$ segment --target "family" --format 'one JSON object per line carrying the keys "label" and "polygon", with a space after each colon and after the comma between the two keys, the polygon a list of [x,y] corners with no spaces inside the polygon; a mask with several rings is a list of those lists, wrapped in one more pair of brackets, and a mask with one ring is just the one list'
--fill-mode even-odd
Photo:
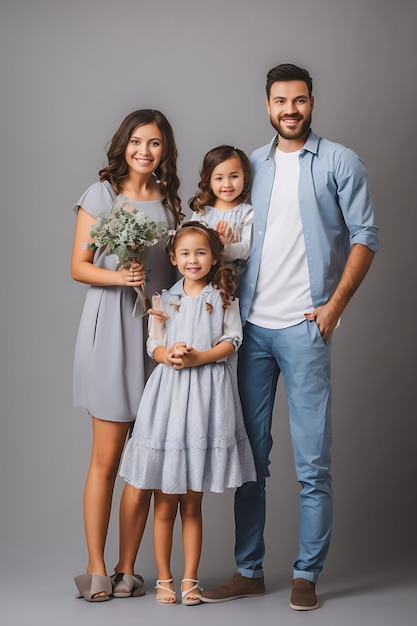
{"label": "family", "polygon": [[[125,117],[109,144],[107,164],[74,207],[77,217],[71,266],[72,278],[88,286],[75,349],[73,405],[86,408],[92,419],[93,439],[91,459],[84,491],[84,522],[88,556],[86,573],[74,577],[79,597],[92,602],[145,595],[144,579],[133,570],[153,497],[154,511],[153,539],[157,574],[155,602],[172,606],[178,602],[171,567],[173,531],[178,509],[181,516],[184,564],[180,598],[183,604],[215,603],[264,594],[264,534],[272,416],[278,379],[282,372],[288,404],[291,438],[300,496],[298,553],[292,565],[291,609],[302,611],[318,608],[316,584],[327,557],[332,529],[330,340],[344,309],[366,275],[379,244],[364,164],[352,150],[318,136],[310,129],[314,102],[310,72],[293,64],[280,64],[267,72],[266,107],[275,135],[270,143],[254,151],[249,159],[241,149],[223,144],[208,151],[203,160],[197,192],[188,202],[193,215],[186,221],[178,194],[177,153],[172,127],[162,112],[144,108]],[[235,487],[235,574],[215,589],[202,590],[197,576],[202,546],[202,500],[204,491],[220,492]],[[93,252],[89,246],[92,224],[119,199],[167,228],[162,240],[147,249],[146,260],[117,269],[118,258],[102,247]],[[119,559],[112,576],[107,575],[104,554],[115,481],[118,471],[125,481],[119,512]],[[137,294],[146,281],[146,290],[155,296],[148,316],[131,317]],[[233,361],[238,351],[236,381]]]}

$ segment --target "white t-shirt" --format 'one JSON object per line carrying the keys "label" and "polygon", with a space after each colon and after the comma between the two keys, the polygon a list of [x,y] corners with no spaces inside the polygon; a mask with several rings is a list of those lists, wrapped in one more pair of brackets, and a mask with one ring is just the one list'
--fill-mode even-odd
{"label": "white t-shirt", "polygon": [[304,237],[302,226],[298,199],[299,167],[299,151],[286,153],[276,149],[275,157],[276,169],[268,216],[257,285],[249,316],[248,321],[266,328],[278,329],[296,325],[305,319],[304,314],[310,312],[314,309],[312,301]]}

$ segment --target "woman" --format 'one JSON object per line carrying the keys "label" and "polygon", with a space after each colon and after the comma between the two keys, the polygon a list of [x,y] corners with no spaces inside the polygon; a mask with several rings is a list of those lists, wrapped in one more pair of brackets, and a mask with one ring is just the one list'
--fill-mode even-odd
{"label": "woman", "polygon": [[[104,552],[115,480],[124,443],[136,415],[144,385],[153,365],[144,348],[144,319],[138,318],[130,319],[136,296],[134,289],[145,283],[145,267],[137,263],[117,271],[117,257],[100,248],[94,254],[83,244],[91,242],[90,232],[98,214],[111,208],[116,199],[124,200],[156,222],[164,220],[168,229],[177,226],[183,218],[178,193],[179,181],[176,171],[177,152],[171,125],[160,111],[146,109],[133,112],[125,118],[113,137],[107,154],[109,163],[99,173],[99,181],[90,186],[75,206],[77,220],[71,265],[72,279],[89,285],[82,315],[76,344],[74,370],[74,405],[86,408],[92,417],[93,435],[92,455],[84,492],[84,519],[88,556],[87,573],[74,578],[81,598],[91,601],[106,601],[112,595],[140,595],[144,594],[143,579],[133,574],[133,565],[146,522],[152,492],[143,492],[130,498],[125,493],[121,505],[120,560],[112,579],[108,578],[104,558]],[[163,241],[147,249],[146,265],[149,270],[149,293],[158,292],[174,279]]]}

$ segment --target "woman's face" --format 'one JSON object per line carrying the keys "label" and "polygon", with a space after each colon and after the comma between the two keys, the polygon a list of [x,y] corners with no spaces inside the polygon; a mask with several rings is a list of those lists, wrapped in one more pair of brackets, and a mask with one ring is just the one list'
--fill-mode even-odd
{"label": "woman's face", "polygon": [[130,172],[135,172],[139,174],[147,174],[151,175],[159,166],[163,153],[163,137],[159,128],[156,124],[152,123],[139,126],[134,129],[125,150],[125,159]]}

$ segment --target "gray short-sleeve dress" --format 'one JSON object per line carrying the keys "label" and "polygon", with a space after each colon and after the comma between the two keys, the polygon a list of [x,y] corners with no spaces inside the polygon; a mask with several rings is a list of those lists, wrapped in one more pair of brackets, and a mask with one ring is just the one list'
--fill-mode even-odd
{"label": "gray short-sleeve dress", "polygon": [[[103,420],[119,422],[129,422],[135,419],[145,383],[154,366],[145,349],[146,333],[146,320],[142,318],[130,318],[137,295],[133,288],[116,286],[106,287],[88,286],[78,332],[75,351],[73,386],[73,406],[84,407],[92,415]],[[160,291],[175,280],[175,270],[168,259],[163,240],[146,251],[146,264],[150,269],[147,289],[150,294]],[[77,213],[80,206],[95,219],[100,212],[110,209],[117,196],[108,181],[94,183],[89,187],[73,208]],[[134,202],[128,200],[131,204],[155,221],[165,221],[169,229],[174,227],[174,216],[160,201]],[[117,257],[113,255],[106,256],[105,251],[98,249],[93,260],[95,265],[114,270],[117,263]]]}

